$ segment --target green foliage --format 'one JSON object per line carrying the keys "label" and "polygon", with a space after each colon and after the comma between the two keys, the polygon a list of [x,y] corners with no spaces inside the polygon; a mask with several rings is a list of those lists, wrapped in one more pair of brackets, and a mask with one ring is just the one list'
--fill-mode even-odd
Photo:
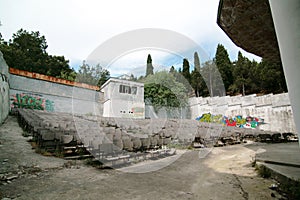
{"label": "green foliage", "polygon": [[14,34],[13,33],[12,39],[7,42],[2,39],[0,41],[0,50],[3,54],[6,61],[9,67],[15,68],[28,71],[47,75],[56,77],[60,77],[62,72],[65,74],[72,73],[75,71],[69,67],[69,61],[64,58],[64,56],[55,56],[49,55],[46,51],[48,46],[45,37],[40,35],[39,31],[33,32],[29,32],[25,30],[21,29]]}
{"label": "green foliage", "polygon": [[239,52],[238,53],[238,59],[235,63],[233,70],[234,81],[231,87],[232,92],[236,93],[240,93],[243,95],[245,95],[246,91],[246,89],[250,86],[251,80],[250,74],[252,73],[251,68],[251,62]]}
{"label": "green foliage", "polygon": [[217,67],[221,75],[224,85],[226,91],[228,90],[230,85],[233,83],[232,68],[232,64],[229,58],[228,52],[227,51],[223,45],[219,44],[218,44],[215,57],[214,60]]}
{"label": "green foliage", "polygon": [[106,82],[109,78],[110,76],[110,72],[107,70],[103,68],[98,64],[94,67],[87,64],[86,64],[84,60],[82,65],[81,65],[75,81],[78,82],[85,83],[87,84],[100,86]]}
{"label": "green foliage", "polygon": [[259,70],[258,75],[260,79],[260,86],[261,90],[265,93],[272,93],[270,92],[277,93],[286,92],[287,88],[283,70],[281,63],[276,63],[268,61],[269,60],[262,59],[262,62],[258,64]]}
{"label": "green foliage", "polygon": [[271,172],[268,168],[263,165],[258,165],[260,166],[256,165],[256,168],[257,172],[261,177],[266,178],[270,178],[271,176]]}
{"label": "green foliage", "polygon": [[190,83],[191,79],[190,68],[189,62],[185,57],[183,60],[183,67],[182,74],[185,79]]}
{"label": "green foliage", "polygon": [[289,199],[300,199],[300,179],[297,180],[285,181],[280,182],[280,183],[279,187],[282,192],[286,193],[286,195],[288,198]]}
{"label": "green foliage", "polygon": [[129,80],[133,81],[137,81],[137,77],[136,77],[132,74],[131,73],[130,78]]}
{"label": "green foliage", "polygon": [[251,61],[245,57],[239,51],[238,56],[238,61],[234,62],[233,73],[234,82],[230,85],[229,90],[231,94],[240,94],[244,95],[256,93],[260,93],[264,94],[269,93],[279,93],[287,91],[286,83],[285,80],[282,68],[281,63],[272,63],[263,59],[259,64],[255,61]]}
{"label": "green foliage", "polygon": [[207,86],[208,92],[210,96],[223,96],[224,94],[224,87],[222,78],[216,66],[213,61],[206,61],[203,65],[201,69],[201,74]]}
{"label": "green foliage", "polygon": [[196,98],[197,97],[204,96],[208,96],[208,92],[207,87],[203,78],[201,74],[201,69],[200,60],[197,52],[195,52],[194,55],[194,69],[191,74],[191,85],[195,93]]}
{"label": "green foliage", "polygon": [[160,71],[162,72],[157,72],[153,75],[148,75],[144,80],[145,87],[144,85],[144,95],[145,101],[151,103],[154,107],[157,110],[163,107],[171,108],[174,107],[183,107],[187,105],[187,99],[188,99],[186,87],[181,83],[177,81],[175,77],[171,74],[165,71]]}
{"label": "green foliage", "polygon": [[56,77],[58,78],[64,79],[66,80],[75,81],[76,79],[77,74],[73,68],[71,72],[70,72],[66,70],[61,71],[59,76]]}

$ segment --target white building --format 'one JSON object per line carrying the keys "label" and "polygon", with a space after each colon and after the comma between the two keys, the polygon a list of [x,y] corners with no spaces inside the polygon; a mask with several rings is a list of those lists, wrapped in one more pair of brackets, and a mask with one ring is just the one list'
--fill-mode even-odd
{"label": "white building", "polygon": [[102,85],[100,91],[104,93],[103,106],[103,117],[112,117],[133,118],[145,118],[145,114],[144,91],[144,84],[136,82],[114,78],[110,78],[107,82]]}

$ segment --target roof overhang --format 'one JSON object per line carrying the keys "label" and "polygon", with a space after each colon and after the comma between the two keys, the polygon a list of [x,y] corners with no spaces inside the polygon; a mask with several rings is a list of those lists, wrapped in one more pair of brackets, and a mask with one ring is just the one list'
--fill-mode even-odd
{"label": "roof overhang", "polygon": [[278,61],[280,62],[280,54],[278,45],[274,26],[271,12],[269,2],[268,0],[220,0],[219,4],[217,22],[219,26],[230,38],[236,45],[251,53],[269,60]]}

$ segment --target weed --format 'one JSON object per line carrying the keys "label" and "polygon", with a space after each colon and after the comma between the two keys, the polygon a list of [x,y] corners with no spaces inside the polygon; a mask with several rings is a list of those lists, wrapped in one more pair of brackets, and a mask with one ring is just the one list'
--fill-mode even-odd
{"label": "weed", "polygon": [[300,199],[300,180],[296,181],[292,180],[288,181],[286,181],[281,183],[280,186],[280,190],[284,192],[285,194],[286,192],[287,197],[290,199]]}
{"label": "weed", "polygon": [[270,178],[271,176],[271,171],[263,165],[256,165],[256,169],[259,175],[264,178]]}

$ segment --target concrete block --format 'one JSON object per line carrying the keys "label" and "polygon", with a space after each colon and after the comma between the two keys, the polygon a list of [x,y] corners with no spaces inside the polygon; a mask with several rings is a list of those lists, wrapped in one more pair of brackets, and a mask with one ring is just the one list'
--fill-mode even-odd
{"label": "concrete block", "polygon": [[74,137],[72,136],[74,135],[62,135],[61,138],[61,143],[66,144],[71,143],[72,142]]}
{"label": "concrete block", "polygon": [[55,138],[55,133],[51,131],[43,131],[41,135],[42,140],[54,140]]}
{"label": "concrete block", "polygon": [[289,106],[291,105],[290,100],[288,94],[289,93],[282,93],[284,94],[280,94],[274,95],[272,97],[272,107],[278,107]]}

